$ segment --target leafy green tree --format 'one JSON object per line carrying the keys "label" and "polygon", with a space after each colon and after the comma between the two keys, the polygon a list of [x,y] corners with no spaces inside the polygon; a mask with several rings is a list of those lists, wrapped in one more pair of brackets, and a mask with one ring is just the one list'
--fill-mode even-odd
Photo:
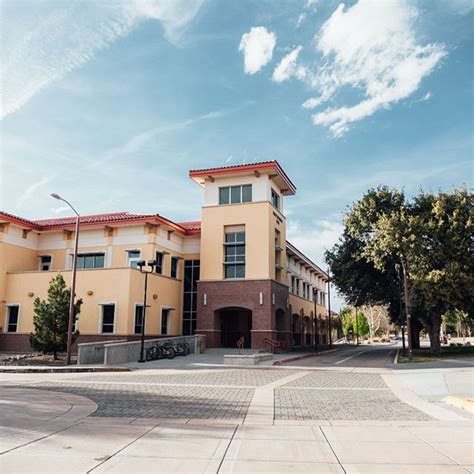
{"label": "leafy green tree", "polygon": [[455,190],[451,192],[435,194],[422,192],[410,203],[404,203],[389,213],[382,213],[373,225],[365,243],[363,253],[368,260],[373,262],[376,268],[383,270],[388,261],[398,260],[406,273],[409,287],[408,306],[415,309],[410,314],[416,314],[429,334],[432,353],[436,354],[440,352],[440,330],[442,314],[452,307],[461,308],[472,316],[474,296],[474,258],[470,247],[474,234],[474,225],[472,216],[473,196],[464,189]]}
{"label": "leafy green tree", "polygon": [[367,336],[369,333],[369,326],[368,321],[364,313],[360,311],[358,312],[357,313],[357,318],[355,318],[354,325],[354,329],[359,336]]}
{"label": "leafy green tree", "polygon": [[354,330],[354,316],[352,310],[349,308],[342,308],[339,314],[339,318],[341,322],[341,326],[343,334],[347,337],[348,335],[352,335]]}
{"label": "leafy green tree", "polygon": [[[385,258],[382,265],[377,266],[366,255],[366,246],[373,229],[381,215],[389,215],[399,210],[404,204],[404,194],[384,186],[370,190],[352,208],[348,209],[344,218],[345,228],[339,241],[331,250],[327,251],[325,256],[331,270],[333,282],[349,304],[356,307],[380,305],[386,307],[391,321],[399,326],[404,323],[405,318],[403,308],[400,303],[403,294],[400,278],[396,265],[400,261],[396,258]],[[415,347],[419,347],[419,334],[422,328],[418,320],[412,316],[412,339]]]}
{"label": "leafy green tree", "polygon": [[[30,343],[33,348],[43,353],[52,353],[57,360],[58,352],[66,351],[69,314],[70,291],[66,286],[65,280],[60,273],[50,281],[47,300],[43,300],[37,297],[34,301],[34,316],[33,320],[35,329],[34,333],[30,334]],[[76,322],[82,303],[82,299],[78,299],[75,304],[75,312]],[[77,330],[73,333],[73,342],[79,334]]]}

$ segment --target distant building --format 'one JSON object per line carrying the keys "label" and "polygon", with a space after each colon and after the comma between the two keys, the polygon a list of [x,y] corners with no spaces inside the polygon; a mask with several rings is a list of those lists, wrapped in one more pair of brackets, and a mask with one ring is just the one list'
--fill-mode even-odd
{"label": "distant building", "polygon": [[[141,215],[124,212],[81,216],[76,295],[84,300],[77,324],[80,333],[79,342],[138,338],[142,328],[144,277],[135,266],[137,261],[155,259],[158,265],[148,281],[146,337],[200,333],[207,335],[207,345],[211,347],[234,347],[242,336],[246,347],[265,348],[273,341],[284,342],[287,347],[327,343],[327,332],[325,328],[327,274],[286,240],[286,220],[283,209],[284,199],[296,193],[296,188],[276,161],[190,171],[190,178],[203,187],[205,196],[201,221],[174,222],[157,214]],[[32,221],[0,211],[0,304],[5,316],[0,335],[0,350],[29,350],[28,336],[33,330],[33,300],[38,296],[45,299],[50,280],[59,272],[70,283],[74,239],[75,219],[71,217]]]}

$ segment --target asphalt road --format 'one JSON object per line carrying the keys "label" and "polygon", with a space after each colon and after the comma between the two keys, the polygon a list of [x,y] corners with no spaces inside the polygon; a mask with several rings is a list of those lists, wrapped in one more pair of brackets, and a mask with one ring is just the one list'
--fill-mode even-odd
{"label": "asphalt road", "polygon": [[312,357],[286,364],[292,366],[321,367],[354,367],[377,368],[385,368],[387,364],[392,362],[395,352],[397,348],[396,344],[385,346],[351,346],[341,348],[335,352],[323,355]]}

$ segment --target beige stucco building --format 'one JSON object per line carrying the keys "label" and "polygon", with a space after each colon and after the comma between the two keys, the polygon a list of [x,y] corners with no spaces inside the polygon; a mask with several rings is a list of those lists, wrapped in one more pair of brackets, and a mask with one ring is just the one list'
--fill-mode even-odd
{"label": "beige stucco building", "polygon": [[[157,267],[148,279],[147,313],[145,332],[148,337],[199,333],[207,335],[207,346],[235,346],[238,339],[243,338],[247,347],[268,349],[279,343],[288,347],[326,343],[326,296],[327,274],[286,240],[286,221],[283,201],[296,192],[296,188],[276,161],[190,171],[190,178],[203,188],[204,198],[201,221],[174,222],[159,215],[138,215],[127,212],[81,216],[76,294],[84,302],[76,325],[80,333],[79,342],[140,337],[142,320],[144,277],[136,267],[137,260],[157,260]],[[59,272],[70,282],[74,241],[75,217],[32,221],[0,211],[0,350],[25,350],[29,348],[28,336],[33,330],[33,302],[36,297],[46,298],[50,279]]]}

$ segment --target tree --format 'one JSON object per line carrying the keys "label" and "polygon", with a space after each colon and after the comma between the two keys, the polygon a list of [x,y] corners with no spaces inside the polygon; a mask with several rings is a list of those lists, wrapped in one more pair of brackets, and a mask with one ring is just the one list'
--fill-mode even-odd
{"label": "tree", "polygon": [[339,314],[339,318],[341,322],[341,326],[343,334],[347,337],[348,335],[352,336],[354,329],[354,316],[351,309],[349,308],[342,308]]}
{"label": "tree", "polygon": [[354,323],[354,329],[358,335],[363,337],[368,335],[369,333],[369,325],[367,319],[365,315],[362,311],[358,311]]}
{"label": "tree", "polygon": [[[33,348],[45,354],[50,353],[54,354],[54,359],[57,359],[58,352],[62,352],[66,350],[69,315],[70,291],[66,286],[65,280],[60,273],[50,281],[47,301],[43,300],[38,297],[34,299],[34,316],[33,320],[35,329],[34,333],[30,334],[30,343]],[[75,302],[75,314],[76,322],[82,303],[82,298]],[[80,333],[76,330],[73,334],[73,342]]]}
{"label": "tree", "polygon": [[[373,229],[381,215],[390,214],[400,209],[404,203],[404,194],[386,187],[379,188],[367,191],[363,198],[346,211],[344,218],[345,229],[337,244],[325,254],[326,260],[330,266],[333,282],[349,304],[358,307],[378,305],[385,307],[392,322],[400,327],[404,322],[405,316],[400,303],[402,296],[402,288],[396,266],[399,261],[395,258],[385,258],[382,265],[377,266],[365,254],[367,242]],[[414,347],[419,347],[419,334],[423,326],[412,316],[412,338]]]}
{"label": "tree", "polygon": [[345,228],[340,242],[325,255],[334,275],[333,281],[349,302],[358,306],[365,304],[385,304],[393,322],[402,321],[403,313],[400,309],[400,286],[396,269],[397,264],[401,266],[407,278],[409,291],[407,302],[412,318],[412,334],[421,329],[420,322],[429,333],[432,352],[436,354],[440,351],[440,327],[442,314],[454,307],[466,312],[471,321],[474,313],[474,256],[471,248],[474,232],[472,212],[474,196],[465,189],[436,194],[422,192],[408,203],[403,193],[383,187],[368,191],[347,213],[344,220]]}

